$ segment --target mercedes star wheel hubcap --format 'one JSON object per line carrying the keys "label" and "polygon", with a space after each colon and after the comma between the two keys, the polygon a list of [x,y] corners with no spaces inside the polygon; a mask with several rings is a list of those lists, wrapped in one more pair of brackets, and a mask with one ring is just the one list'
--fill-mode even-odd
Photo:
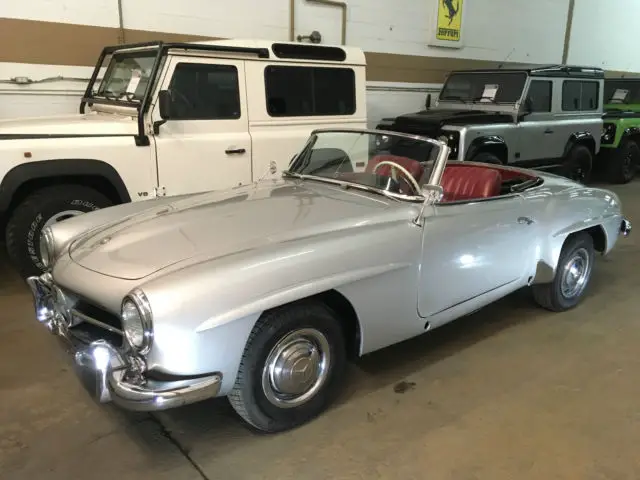
{"label": "mercedes star wheel hubcap", "polygon": [[268,355],[262,374],[262,385],[265,396],[273,404],[282,408],[291,408],[305,403],[317,393],[326,381],[328,375],[330,363],[330,348],[327,338],[318,330],[307,328],[289,333],[276,344]]}
{"label": "mercedes star wheel hubcap", "polygon": [[585,288],[589,273],[590,267],[590,261],[588,253],[583,247],[575,252],[565,266],[562,273],[561,289],[562,295],[566,298],[573,298],[580,294]]}

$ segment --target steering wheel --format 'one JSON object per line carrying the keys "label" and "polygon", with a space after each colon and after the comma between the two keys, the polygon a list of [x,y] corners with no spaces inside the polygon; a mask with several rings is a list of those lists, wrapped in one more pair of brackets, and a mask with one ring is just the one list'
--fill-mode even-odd
{"label": "steering wheel", "polygon": [[377,164],[373,169],[373,174],[377,171],[380,166],[386,165],[390,166],[392,170],[392,176],[393,180],[396,180],[396,176],[393,174],[395,169],[399,170],[406,178],[408,182],[414,189],[416,194],[420,194],[421,189],[418,183],[412,175],[402,166],[392,161],[385,160]]}

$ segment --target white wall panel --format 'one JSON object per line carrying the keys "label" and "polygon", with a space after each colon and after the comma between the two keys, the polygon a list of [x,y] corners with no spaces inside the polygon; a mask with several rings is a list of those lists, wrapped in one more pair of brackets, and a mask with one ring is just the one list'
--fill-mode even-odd
{"label": "white wall panel", "polygon": [[[46,21],[90,25],[95,26],[118,27],[118,15],[117,0],[1,0],[0,5],[0,17]],[[129,2],[138,0],[128,0]]]}
{"label": "white wall panel", "polygon": [[640,57],[635,50],[640,40],[640,33],[638,33],[638,20],[640,16],[640,0],[618,0],[614,2],[602,0],[576,0],[570,39],[570,45],[567,62],[571,63],[602,67],[608,70],[614,70],[640,72]]}

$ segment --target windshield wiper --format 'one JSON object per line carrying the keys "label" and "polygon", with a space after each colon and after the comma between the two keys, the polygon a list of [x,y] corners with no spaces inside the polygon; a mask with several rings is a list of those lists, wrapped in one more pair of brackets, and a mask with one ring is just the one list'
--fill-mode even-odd
{"label": "windshield wiper", "polygon": [[92,96],[101,96],[108,100],[119,101],[125,96],[128,102],[133,102],[135,99],[135,94],[131,92],[126,92],[126,91],[119,93],[119,94],[110,90],[106,90],[99,93],[97,93]]}
{"label": "windshield wiper", "polygon": [[282,175],[286,177],[297,178],[303,179],[304,177],[303,175],[289,171],[290,170],[284,170],[280,173],[282,173]]}
{"label": "windshield wiper", "polygon": [[441,100],[447,101],[448,100],[459,101],[466,104],[468,103],[468,100],[460,96],[448,96],[444,97],[441,97]]}
{"label": "windshield wiper", "polygon": [[491,102],[492,103],[496,103],[496,102],[495,98],[487,96],[483,96],[479,98],[474,100],[474,102],[480,102],[483,100],[487,100]]}

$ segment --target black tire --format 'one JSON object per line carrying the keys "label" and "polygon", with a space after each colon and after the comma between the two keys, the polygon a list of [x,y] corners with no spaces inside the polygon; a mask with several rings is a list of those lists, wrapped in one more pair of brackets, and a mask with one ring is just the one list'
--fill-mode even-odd
{"label": "black tire", "polygon": [[[250,425],[263,432],[274,433],[294,428],[311,420],[325,410],[338,394],[345,374],[346,361],[345,337],[339,321],[331,310],[322,304],[313,302],[306,302],[273,310],[260,318],[252,330],[246,345],[234,387],[227,397],[236,412]],[[328,342],[330,357],[326,376],[316,392],[300,405],[285,407],[279,406],[270,400],[266,392],[274,390],[263,388],[265,366],[273,348],[288,335],[302,329],[311,329],[321,333]],[[271,384],[267,376],[267,386]]]}
{"label": "black tire", "polygon": [[593,155],[591,149],[581,143],[573,146],[566,156],[563,168],[563,175],[568,178],[583,184],[590,182],[593,166]]}
{"label": "black tire", "polygon": [[[111,201],[104,195],[91,188],[78,185],[60,185],[43,188],[32,193],[23,200],[12,212],[6,227],[6,246],[9,257],[23,279],[44,272],[44,267],[40,261],[39,242],[41,230],[48,220],[61,213],[69,211],[77,211],[85,213],[112,205]],[[57,221],[61,221],[69,217],[62,217]]]}
{"label": "black tire", "polygon": [[496,164],[500,165],[503,163],[498,156],[490,152],[480,152],[471,159],[472,162],[486,163],[491,164]]}
{"label": "black tire", "polygon": [[[550,311],[559,312],[571,309],[578,305],[586,292],[592,272],[595,256],[595,252],[592,238],[588,233],[580,232],[569,237],[565,242],[561,251],[555,276],[552,283],[532,285],[532,291],[535,301],[542,307]],[[562,286],[565,275],[564,271],[566,266],[575,260],[579,255],[582,260],[586,259],[586,272],[583,284],[573,296],[567,295],[563,292]]]}
{"label": "black tire", "polygon": [[622,140],[621,144],[610,155],[606,160],[607,176],[610,183],[623,184],[630,182],[635,176],[638,170],[640,163],[640,147],[636,141],[630,138]]}

